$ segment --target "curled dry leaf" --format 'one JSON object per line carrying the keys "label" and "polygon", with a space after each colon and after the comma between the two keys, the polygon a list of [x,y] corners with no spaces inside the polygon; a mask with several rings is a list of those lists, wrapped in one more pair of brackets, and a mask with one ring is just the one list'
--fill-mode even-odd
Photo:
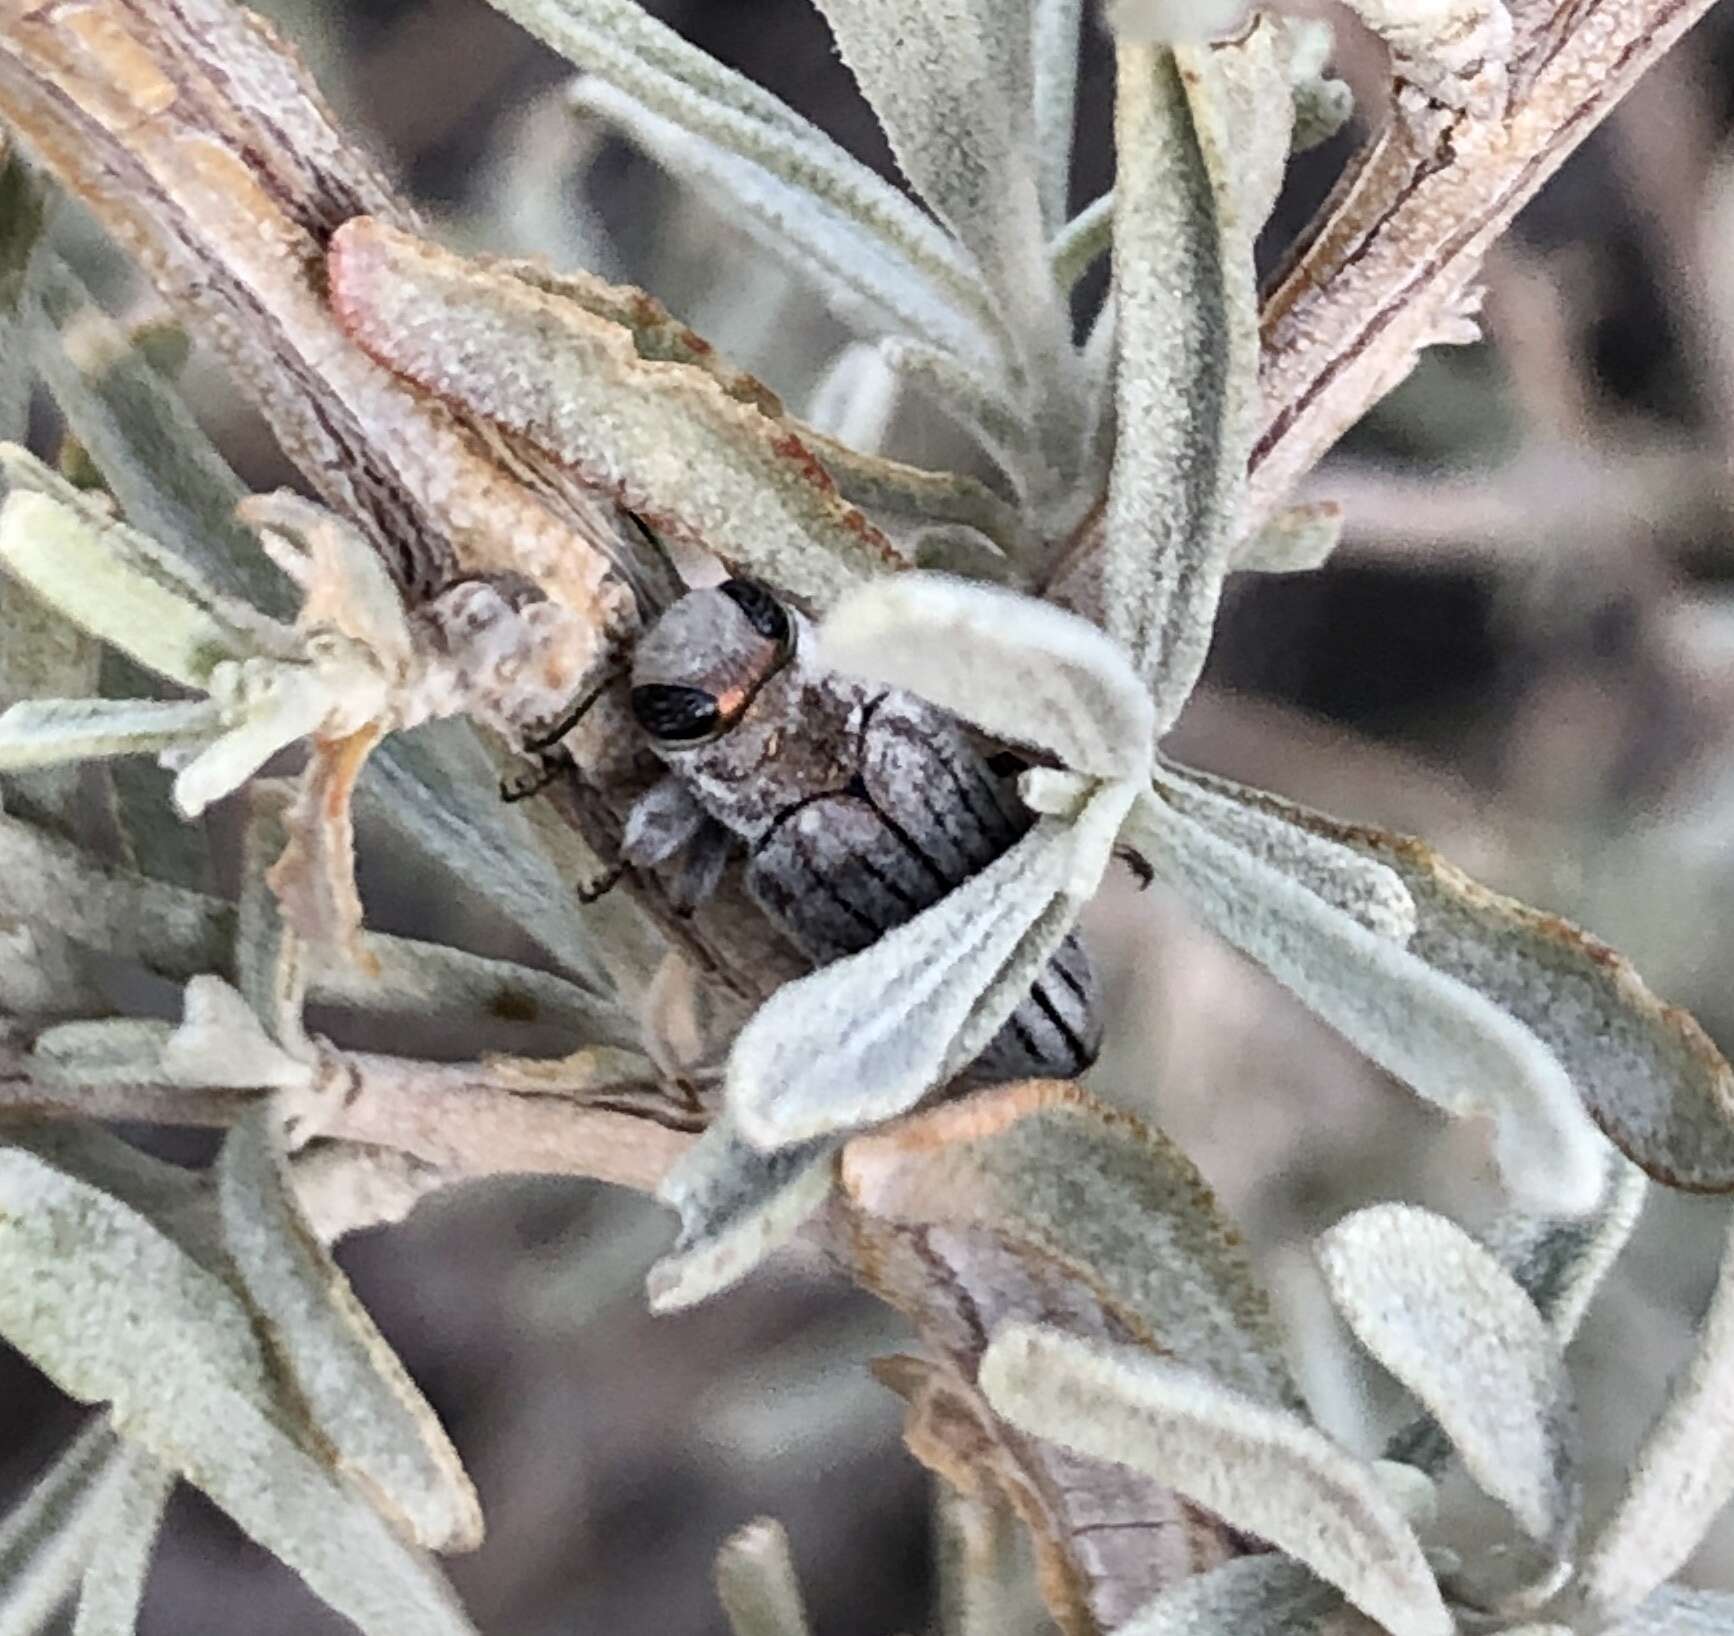
{"label": "curled dry leaf", "polygon": [[1413,1533],[1372,1472],[1298,1416],[1231,1391],[1207,1374],[1131,1348],[1080,1339],[1050,1326],[1013,1322],[997,1330],[981,1366],[981,1388],[996,1409],[1019,1427],[1103,1459],[1118,1459],[1168,1484],[1305,1563],[1368,1616],[1407,1636],[1451,1636],[1455,1626]]}
{"label": "curled dry leaf", "polygon": [[[630,331],[547,289],[461,258],[376,220],[348,222],[333,238],[329,265],[332,299],[348,333],[377,359],[433,392],[521,433],[591,486],[604,490],[659,529],[703,544],[743,571],[754,571],[801,597],[825,604],[858,579],[899,566],[884,536],[840,496],[831,477],[795,432],[755,402],[744,402],[708,370],[641,357]],[[519,361],[506,378],[494,367],[503,355]]]}
{"label": "curled dry leaf", "polygon": [[1493,1256],[1447,1219],[1414,1207],[1387,1204],[1362,1210],[1340,1222],[1318,1241],[1318,1256],[1333,1300],[1363,1345],[1418,1398],[1449,1437],[1473,1480],[1507,1507],[1526,1534],[1562,1560],[1572,1553],[1581,1505],[1575,1401],[1560,1345],[1527,1294]]}
{"label": "curled dry leaf", "polygon": [[244,1282],[248,1298],[264,1318],[278,1366],[293,1385],[312,1427],[340,1470],[354,1478],[419,1544],[434,1550],[468,1550],[480,1544],[483,1526],[479,1500],[437,1418],[355,1297],[347,1279],[309,1227],[288,1178],[275,1113],[262,1106],[238,1122],[227,1137],[215,1171],[225,1244]]}
{"label": "curled dry leaf", "polygon": [[[1151,1338],[1209,1356],[1268,1402],[1290,1392],[1261,1296],[1245,1275],[1243,1255],[1189,1164],[1126,1116],[1110,1113],[1067,1082],[1031,1082],[989,1091],[915,1117],[891,1132],[853,1140],[844,1151],[841,1232],[864,1282],[912,1320],[933,1357],[886,1360],[879,1377],[911,1403],[906,1437],[914,1453],[962,1491],[1010,1506],[1032,1532],[1044,1599],[1067,1636],[1096,1636],[1119,1625],[1164,1586],[1222,1561],[1237,1548],[1214,1518],[1124,1467],[1021,1435],[992,1412],[974,1385],[979,1362],[996,1325],[1035,1313],[1080,1335],[1148,1346]],[[1170,1254],[1178,1271],[1166,1279],[1159,1265]]]}

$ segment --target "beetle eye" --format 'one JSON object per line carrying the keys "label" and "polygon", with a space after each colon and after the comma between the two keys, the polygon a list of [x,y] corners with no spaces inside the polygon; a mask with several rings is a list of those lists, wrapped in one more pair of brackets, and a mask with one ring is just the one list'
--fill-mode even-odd
{"label": "beetle eye", "polygon": [[757,633],[780,646],[785,646],[790,641],[791,629],[787,613],[781,604],[766,588],[754,581],[745,579],[731,579],[721,584],[718,589],[737,605]]}
{"label": "beetle eye", "polygon": [[665,742],[690,742],[702,739],[717,731],[721,724],[718,703],[715,697],[701,688],[675,684],[646,684],[632,688],[630,695],[631,710],[640,727],[654,739]]}

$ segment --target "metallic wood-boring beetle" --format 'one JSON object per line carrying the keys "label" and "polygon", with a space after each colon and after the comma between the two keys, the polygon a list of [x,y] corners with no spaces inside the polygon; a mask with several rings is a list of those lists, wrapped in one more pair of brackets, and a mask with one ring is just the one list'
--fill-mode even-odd
{"label": "metallic wood-boring beetle", "polygon": [[[811,623],[755,581],[735,579],[683,595],[639,638],[631,671],[631,711],[669,773],[639,800],[628,817],[622,853],[634,865],[681,864],[674,892],[690,906],[713,889],[734,843],[747,849],[745,886],[775,924],[817,965],[857,952],[934,903],[1009,848],[1032,822],[952,717],[911,694],[824,671],[802,653],[811,649]],[[1069,937],[1000,1033],[968,1072],[974,1079],[1075,1075],[1094,1061],[1101,1035],[1095,978],[1081,945]]]}

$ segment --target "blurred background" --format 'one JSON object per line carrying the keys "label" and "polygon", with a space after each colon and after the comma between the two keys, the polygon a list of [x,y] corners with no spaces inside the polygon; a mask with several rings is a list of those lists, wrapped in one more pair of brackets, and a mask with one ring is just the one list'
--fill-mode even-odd
{"label": "blurred background", "polygon": [[[1724,5],[1695,31],[1551,184],[1489,261],[1483,344],[1431,353],[1310,482],[1349,509],[1344,547],[1321,573],[1232,580],[1207,680],[1173,744],[1183,758],[1341,814],[1422,835],[1482,880],[1576,919],[1632,956],[1651,984],[1734,1048],[1734,19]],[[642,1274],[672,1238],[672,1219],[644,1200],[569,1181],[521,1181],[449,1193],[339,1252],[366,1302],[448,1424],[484,1498],[490,1537],[450,1571],[481,1629],[500,1635],[722,1633],[709,1562],[725,1535],[765,1511],[788,1525],[820,1636],[888,1636],[930,1629],[936,1592],[929,1482],[899,1444],[899,1404],[866,1376],[865,1360],[905,1343],[894,1315],[807,1267],[772,1272],[698,1312],[653,1321],[642,1308]],[[300,46],[327,93],[455,244],[588,267],[647,288],[801,411],[849,337],[813,297],[704,204],[562,101],[568,69],[479,0],[275,0],[266,8]],[[1322,1417],[1354,1440],[1389,1402],[1383,1383],[1346,1365],[1302,1245],[1346,1209],[1379,1197],[1414,1197],[1475,1221],[1494,1209],[1484,1131],[1436,1120],[1170,903],[1118,877],[1091,914],[1089,934],[1111,996],[1108,1051],[1090,1081],[1099,1093],[1160,1123],[1192,1153],[1260,1254]],[[1615,1482],[1708,1296],[1727,1208],[1657,1196],[1574,1350],[1592,1444],[1591,1505]],[[150,1636],[310,1635],[347,1628],[201,1502],[182,1494],[154,1574],[145,1627]],[[889,153],[808,0],[657,0],[649,8],[789,101],[881,171]],[[0,1355],[0,1497],[10,1498],[49,1461],[78,1415],[11,1353]],[[227,453],[256,488],[290,481],[289,471],[214,364],[195,359],[188,390]],[[1074,204],[1107,185],[1112,80],[1103,40],[1086,41]],[[1298,165],[1266,248],[1273,261],[1363,132],[1359,125]],[[890,429],[888,450],[936,466],[972,458],[953,432],[915,406]],[[363,847],[370,912],[435,927],[439,909]],[[1734,1532],[1714,1533],[1687,1577],[1734,1587]],[[1101,274],[1080,292],[1080,324],[1101,297]]]}

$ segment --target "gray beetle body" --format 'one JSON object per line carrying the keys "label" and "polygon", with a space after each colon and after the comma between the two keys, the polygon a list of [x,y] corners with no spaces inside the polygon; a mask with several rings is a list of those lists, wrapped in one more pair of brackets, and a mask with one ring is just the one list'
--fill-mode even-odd
{"label": "gray beetle body", "polygon": [[[639,801],[629,818],[624,852],[631,863],[654,866],[684,855],[677,894],[695,903],[713,887],[734,842],[746,845],[746,887],[774,923],[817,965],[858,952],[935,902],[1007,850],[1031,823],[953,718],[911,694],[823,671],[803,655],[812,648],[810,624],[753,582],[735,580],[680,597],[639,639],[632,668],[631,709],[670,774]],[[1081,945],[1069,938],[1007,1024],[969,1071],[972,1079],[1072,1076],[1094,1061],[1101,1035],[1094,975]]]}

